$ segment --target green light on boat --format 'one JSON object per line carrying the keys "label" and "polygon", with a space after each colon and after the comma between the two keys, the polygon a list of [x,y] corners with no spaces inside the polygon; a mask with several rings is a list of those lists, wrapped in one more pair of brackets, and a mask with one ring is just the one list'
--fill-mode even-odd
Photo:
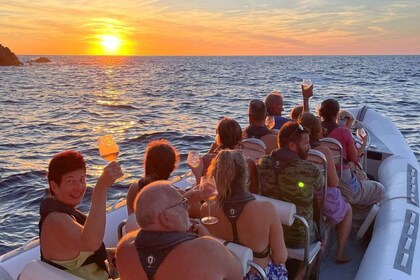
{"label": "green light on boat", "polygon": [[298,186],[301,188],[303,188],[305,186],[303,182],[299,181],[301,182],[298,182]]}

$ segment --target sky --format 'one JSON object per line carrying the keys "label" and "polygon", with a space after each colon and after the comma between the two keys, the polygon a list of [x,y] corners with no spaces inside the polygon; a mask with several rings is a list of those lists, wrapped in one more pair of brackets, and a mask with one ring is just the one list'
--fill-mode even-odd
{"label": "sky", "polygon": [[212,55],[357,55],[420,54],[420,0],[399,1],[347,0],[338,1],[318,0],[128,0],[0,0],[0,44],[8,47],[18,55]]}

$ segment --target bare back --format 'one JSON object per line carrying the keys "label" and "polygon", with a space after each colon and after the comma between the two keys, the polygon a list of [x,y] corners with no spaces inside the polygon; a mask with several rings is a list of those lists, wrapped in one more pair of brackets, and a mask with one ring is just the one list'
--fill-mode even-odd
{"label": "bare back", "polygon": [[[284,243],[283,232],[281,222],[274,207],[270,202],[260,201],[251,201],[246,204],[237,222],[237,229],[240,243],[247,247],[251,248],[256,253],[260,253],[269,247],[272,251],[271,258],[274,263],[279,264],[284,264],[286,260],[287,256],[286,248]],[[219,223],[207,227],[211,234],[219,238],[230,241],[234,240],[232,225],[221,208],[212,207],[212,213],[219,219]],[[262,259],[258,258],[253,258],[261,267],[266,267],[270,259],[270,256]]]}
{"label": "bare back", "polygon": [[[241,279],[242,275],[239,263],[222,244],[211,238],[207,237],[201,237],[196,239],[184,242],[178,245],[167,255],[154,276],[154,280],[173,279],[193,280],[198,279],[208,280],[229,279]],[[137,232],[124,237],[118,246],[116,258],[121,280],[127,279],[130,280],[135,279],[146,280],[147,277],[141,265],[134,243]]]}

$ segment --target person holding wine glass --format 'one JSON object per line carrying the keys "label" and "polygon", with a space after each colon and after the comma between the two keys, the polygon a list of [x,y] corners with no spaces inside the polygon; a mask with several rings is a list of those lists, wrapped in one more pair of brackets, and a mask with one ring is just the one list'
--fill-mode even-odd
{"label": "person holding wine glass", "polygon": [[107,253],[103,241],[105,231],[107,191],[117,178],[121,177],[123,173],[118,163],[114,161],[110,163],[105,167],[92,192],[90,212],[87,216],[76,209],[81,202],[86,191],[86,164],[82,155],[75,151],[65,151],[55,155],[50,162],[48,167],[49,197],[43,200],[40,205],[40,212],[39,231],[41,260],[47,263],[84,279],[108,279],[108,269],[106,263]]}
{"label": "person holding wine glass", "polygon": [[143,187],[152,182],[159,180],[166,180],[170,177],[171,173],[175,170],[180,159],[178,151],[171,143],[163,139],[151,141],[147,146],[144,159],[144,167],[145,175],[137,181],[132,183],[129,188],[127,195],[127,207],[128,215],[134,214],[134,204],[136,196]]}
{"label": "person holding wine glass", "polygon": [[[206,174],[208,168],[212,160],[217,154],[219,152],[223,150],[240,150],[242,147],[242,131],[241,127],[237,121],[233,119],[225,117],[226,118],[221,119],[216,128],[215,144],[216,148],[206,154],[202,158],[202,164],[196,167],[189,165],[187,160],[187,164],[191,169],[196,178],[199,184],[201,176]],[[249,189],[253,192],[257,192],[258,188],[258,184],[256,167],[255,163],[251,158],[247,158],[246,161],[248,169],[249,178],[248,179],[249,185]]]}
{"label": "person holding wine glass", "polygon": [[[212,161],[206,176],[214,176],[217,189],[217,199],[215,205],[203,205],[202,217],[206,216],[208,212],[208,207],[211,207],[211,212],[218,220],[216,224],[206,225],[209,231],[214,236],[229,241],[241,244],[252,249],[254,253],[254,261],[264,268],[269,279],[287,279],[288,275],[285,265],[287,255],[280,218],[275,208],[270,202],[264,201],[257,201],[253,195],[246,189],[247,171],[245,159],[241,151],[229,150],[221,150]],[[258,275],[252,270],[244,279],[260,279]]]}
{"label": "person holding wine glass", "polygon": [[[191,169],[192,170],[196,170],[200,167],[201,159],[201,158],[198,151],[192,150],[188,152],[186,163]],[[195,172],[191,172],[190,176],[185,180],[193,187],[194,185],[198,185],[199,181],[196,177],[198,175],[193,173]]]}
{"label": "person holding wine glass", "polygon": [[216,217],[212,216],[210,211],[212,203],[216,202],[217,194],[217,189],[214,177],[212,176],[204,176],[201,178],[200,185],[201,197],[206,201],[204,205],[202,206],[207,205],[208,211],[208,215],[202,218],[201,222],[206,225],[210,225],[214,224],[218,222],[218,220]]}
{"label": "person holding wine glass", "polygon": [[279,130],[282,126],[282,125],[287,122],[291,120],[287,118],[282,116],[282,112],[284,111],[283,103],[283,96],[280,91],[275,91],[268,94],[265,98],[264,103],[266,107],[267,111],[267,117],[271,117],[274,119],[274,123],[271,123],[267,124],[267,119],[266,121],[266,125],[270,130],[272,129]]}

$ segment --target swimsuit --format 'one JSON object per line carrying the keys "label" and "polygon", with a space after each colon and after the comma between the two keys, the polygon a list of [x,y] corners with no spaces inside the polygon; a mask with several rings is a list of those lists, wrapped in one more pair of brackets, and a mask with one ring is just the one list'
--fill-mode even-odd
{"label": "swimsuit", "polygon": [[[268,279],[273,280],[287,280],[288,278],[288,272],[285,266],[286,265],[280,264],[282,265],[276,265],[274,264],[270,261],[267,266],[264,270],[266,274]],[[260,275],[256,273],[249,273],[245,276],[244,276],[243,280],[262,280],[262,279]]]}

